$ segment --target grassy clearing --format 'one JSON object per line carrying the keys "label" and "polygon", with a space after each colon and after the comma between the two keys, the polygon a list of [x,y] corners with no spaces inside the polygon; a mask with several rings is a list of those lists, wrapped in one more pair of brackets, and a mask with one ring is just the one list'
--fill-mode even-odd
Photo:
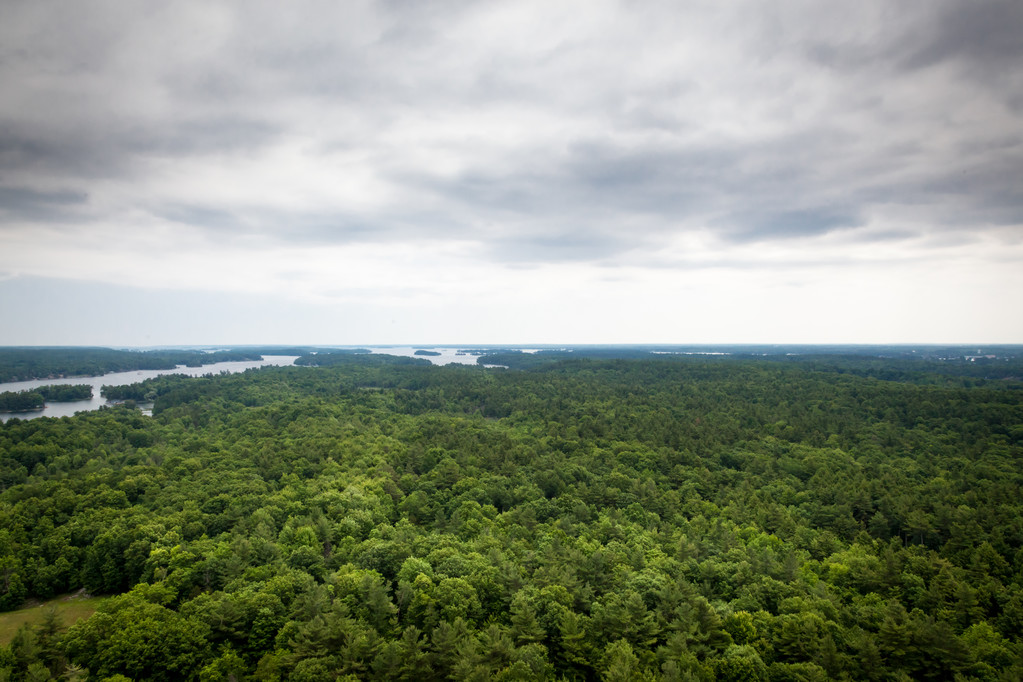
{"label": "grassy clearing", "polygon": [[42,621],[44,616],[48,609],[55,608],[63,624],[67,627],[82,619],[87,618],[95,611],[103,597],[83,597],[75,595],[64,595],[45,602],[13,611],[0,614],[0,645],[7,645],[12,639],[19,628],[26,623],[34,626]]}

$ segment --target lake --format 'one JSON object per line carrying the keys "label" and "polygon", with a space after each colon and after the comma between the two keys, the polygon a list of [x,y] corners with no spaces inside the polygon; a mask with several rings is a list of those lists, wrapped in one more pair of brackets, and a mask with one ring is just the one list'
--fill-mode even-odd
{"label": "lake", "polygon": [[41,417],[54,417],[71,416],[78,412],[95,410],[110,403],[100,395],[100,388],[105,385],[126,385],[140,382],[146,379],[169,374],[182,374],[194,377],[224,372],[235,373],[249,369],[267,366],[287,366],[293,364],[297,356],[283,356],[265,355],[261,361],[242,361],[222,362],[196,367],[180,366],[174,369],[119,372],[93,377],[72,377],[53,379],[40,379],[16,382],[0,383],[0,392],[29,390],[48,385],[80,385],[85,384],[93,386],[93,398],[89,400],[47,403],[43,409],[26,412],[0,412],[0,421],[5,422],[11,418],[30,419]]}
{"label": "lake", "polygon": [[[99,394],[103,385],[126,385],[140,382],[146,379],[169,374],[184,374],[192,377],[225,372],[234,373],[265,366],[291,366],[298,356],[283,356],[265,355],[262,361],[221,362],[197,367],[180,366],[174,369],[158,370],[144,370],[112,373],[94,377],[73,377],[54,379],[40,379],[17,382],[0,383],[0,392],[29,390],[48,385],[74,385],[87,384],[93,386],[93,398],[89,400],[47,403],[43,409],[26,412],[0,412],[0,421],[5,422],[11,418],[30,419],[41,417],[53,417],[72,416],[78,412],[95,410],[110,403]],[[455,347],[425,346],[365,346],[373,353],[425,359],[436,365],[455,364],[477,365],[477,356]],[[415,350],[429,350],[440,354],[433,356],[416,355]],[[535,352],[534,348],[523,352]]]}
{"label": "lake", "polygon": [[[459,364],[477,365],[477,355],[469,354],[457,347],[421,346],[368,346],[364,348],[375,354],[384,354],[402,357],[412,357],[420,359],[425,359],[436,365]],[[440,355],[416,355],[415,350],[425,350],[438,353]]]}
{"label": "lake", "polygon": [[[386,354],[404,357],[411,357],[428,360],[435,365],[460,364],[478,366],[477,360],[479,355],[500,350],[500,348],[489,349],[485,346],[364,346],[374,354]],[[538,352],[540,348],[514,348],[524,353],[533,353]],[[416,350],[425,350],[435,352],[439,355],[416,355]],[[506,365],[492,364],[485,364],[481,367],[490,368],[506,368]]]}

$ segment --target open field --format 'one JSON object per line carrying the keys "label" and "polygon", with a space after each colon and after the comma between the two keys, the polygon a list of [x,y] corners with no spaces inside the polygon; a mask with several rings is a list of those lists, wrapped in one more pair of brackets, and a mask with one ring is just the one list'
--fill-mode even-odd
{"label": "open field", "polygon": [[83,597],[72,595],[64,595],[42,603],[5,613],[0,613],[0,645],[4,646],[8,645],[19,628],[25,624],[35,625],[41,622],[48,609],[52,608],[56,609],[64,625],[68,627],[82,619],[88,618],[97,608],[103,597]]}

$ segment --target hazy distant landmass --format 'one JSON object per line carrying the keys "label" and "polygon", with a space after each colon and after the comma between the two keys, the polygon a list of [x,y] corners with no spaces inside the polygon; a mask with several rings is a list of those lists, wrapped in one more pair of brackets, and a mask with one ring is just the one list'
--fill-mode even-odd
{"label": "hazy distant landmass", "polygon": [[[777,345],[662,345],[491,346],[433,346],[457,350],[459,355],[475,355],[479,365],[500,365],[510,368],[523,369],[558,360],[579,359],[701,358],[724,361],[737,359],[810,364],[820,369],[893,379],[903,374],[926,373],[984,378],[1015,378],[1023,376],[1023,346],[1017,345]],[[87,347],[0,347],[0,382],[79,376],[98,376],[112,372],[152,369],[171,369],[177,366],[195,367],[227,361],[259,360],[265,355],[296,355],[296,365],[325,366],[342,362],[345,357],[370,354],[375,351],[365,347],[273,346],[246,345],[242,346],[219,346],[213,350],[188,347],[145,349],[122,349]],[[437,350],[418,349],[412,354],[421,358],[442,356]],[[379,347],[376,354],[386,355],[387,347]]]}
{"label": "hazy distant landmass", "polygon": [[322,349],[306,353],[295,360],[295,364],[301,366],[326,367],[337,365],[352,364],[368,364],[372,365],[395,364],[430,364],[428,360],[384,354],[374,354],[370,349],[360,348],[358,349]]}
{"label": "hazy distant landmass", "polygon": [[634,359],[655,358],[725,362],[754,361],[799,365],[821,371],[853,374],[891,380],[918,380],[950,376],[983,380],[1023,379],[1023,345],[978,346],[832,345],[716,345],[712,346],[582,346],[540,349],[529,353],[518,349],[502,349],[480,354],[476,362],[482,365],[499,365],[515,369],[535,368],[557,361],[588,359]]}
{"label": "hazy distant landmass", "polygon": [[98,376],[112,372],[154,369],[171,369],[180,365],[194,367],[227,361],[259,360],[262,356],[261,352],[254,350],[235,350],[229,349],[206,352],[198,350],[117,350],[109,348],[83,347],[0,347],[0,382],[6,382],[77,376]]}

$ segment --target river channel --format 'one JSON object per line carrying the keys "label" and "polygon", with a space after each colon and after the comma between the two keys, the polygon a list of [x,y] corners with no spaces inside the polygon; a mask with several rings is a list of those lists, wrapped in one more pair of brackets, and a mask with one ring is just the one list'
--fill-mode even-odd
{"label": "river channel", "polygon": [[[225,372],[234,373],[265,366],[292,366],[298,356],[265,355],[261,361],[222,362],[196,367],[179,366],[174,369],[120,372],[91,377],[73,377],[0,383],[0,392],[29,390],[48,385],[76,385],[85,384],[93,386],[93,399],[65,402],[49,402],[41,409],[23,412],[0,412],[0,421],[5,422],[12,418],[27,419],[42,417],[54,417],[71,416],[78,412],[96,410],[110,403],[100,395],[101,386],[126,385],[140,382],[146,379],[169,374],[182,374],[194,377]],[[457,364],[476,365],[479,351],[467,351],[457,347],[433,346],[365,346],[372,353],[425,359],[436,365]],[[416,355],[416,350],[427,349],[437,355]],[[537,349],[528,349],[523,352],[535,352]],[[503,367],[500,365],[484,365],[488,367]]]}
{"label": "river channel", "polygon": [[265,355],[261,361],[239,361],[214,363],[198,367],[179,366],[173,369],[120,372],[91,377],[73,377],[0,383],[0,392],[29,390],[48,385],[79,385],[84,384],[93,386],[93,398],[89,400],[62,402],[48,402],[42,409],[25,412],[0,412],[0,421],[5,422],[12,418],[27,419],[42,417],[54,417],[71,416],[78,412],[95,410],[110,403],[100,395],[100,388],[105,385],[126,385],[140,382],[146,379],[169,374],[182,374],[190,376],[200,376],[225,372],[234,373],[265,366],[287,366],[293,364],[297,356],[283,356]]}

